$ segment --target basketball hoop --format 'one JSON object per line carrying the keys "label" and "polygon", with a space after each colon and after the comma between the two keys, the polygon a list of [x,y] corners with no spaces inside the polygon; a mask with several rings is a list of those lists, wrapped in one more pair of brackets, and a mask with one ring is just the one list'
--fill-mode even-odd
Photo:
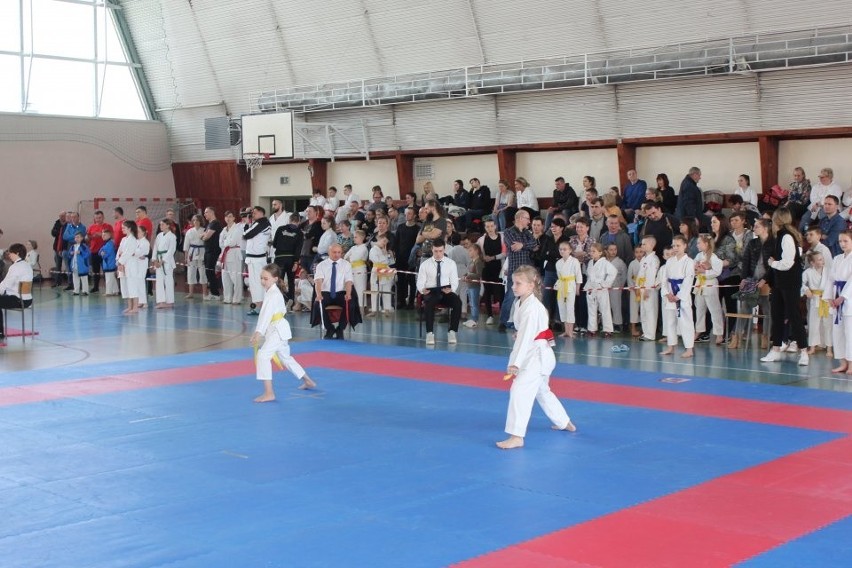
{"label": "basketball hoop", "polygon": [[264,153],[248,153],[242,155],[246,166],[247,171],[251,172],[252,179],[254,179],[254,173],[256,169],[260,169],[264,160],[270,158],[270,154]]}

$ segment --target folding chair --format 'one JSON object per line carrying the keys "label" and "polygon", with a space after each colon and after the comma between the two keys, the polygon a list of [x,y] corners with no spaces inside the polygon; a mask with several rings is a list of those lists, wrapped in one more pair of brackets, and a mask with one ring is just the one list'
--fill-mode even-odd
{"label": "folding chair", "polygon": [[[26,323],[26,312],[30,310],[30,316],[31,326],[30,331],[33,337],[35,336],[34,321],[34,309],[35,301],[31,301],[29,306],[25,306],[21,298],[19,307],[4,308],[4,319],[8,326],[8,311],[20,311],[22,320],[21,325],[22,339],[25,343],[27,334]],[[23,281],[19,283],[19,293],[18,297],[23,298],[23,295],[32,295],[33,281]]]}

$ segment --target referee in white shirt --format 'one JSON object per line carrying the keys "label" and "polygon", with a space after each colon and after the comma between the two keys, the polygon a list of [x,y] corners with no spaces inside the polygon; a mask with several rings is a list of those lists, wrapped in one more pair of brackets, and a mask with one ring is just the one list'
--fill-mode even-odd
{"label": "referee in white shirt", "polygon": [[[323,310],[323,323],[326,330],[325,339],[343,339],[343,333],[349,321],[349,314],[347,309],[351,304],[352,299],[353,276],[350,263],[342,258],[342,246],[336,243],[329,246],[328,257],[316,266],[314,278],[316,294],[316,302],[320,302],[319,309]],[[338,306],[342,308],[339,324],[336,328],[327,311],[328,306]]]}
{"label": "referee in white shirt", "polygon": [[457,342],[456,336],[459,325],[462,305],[459,296],[455,293],[458,288],[459,281],[456,263],[444,256],[445,248],[444,239],[438,238],[432,241],[432,257],[423,260],[418,271],[417,282],[417,289],[422,294],[423,306],[427,334],[426,339],[426,345],[435,345],[435,340],[433,331],[435,310],[438,304],[442,303],[450,309],[450,320],[448,336],[448,343],[453,344]]}

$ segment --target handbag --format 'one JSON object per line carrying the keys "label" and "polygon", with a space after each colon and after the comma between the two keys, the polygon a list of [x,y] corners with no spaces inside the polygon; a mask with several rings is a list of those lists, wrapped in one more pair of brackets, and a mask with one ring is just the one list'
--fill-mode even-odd
{"label": "handbag", "polygon": [[773,207],[777,207],[787,199],[789,195],[789,191],[782,188],[778,184],[771,186],[770,190],[762,195],[762,200],[764,203]]}

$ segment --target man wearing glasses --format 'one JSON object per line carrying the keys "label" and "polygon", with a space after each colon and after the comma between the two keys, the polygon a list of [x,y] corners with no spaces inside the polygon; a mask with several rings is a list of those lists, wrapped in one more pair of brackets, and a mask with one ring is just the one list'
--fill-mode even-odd
{"label": "man wearing glasses", "polygon": [[802,233],[806,231],[811,222],[815,222],[825,217],[824,207],[824,200],[826,196],[832,195],[841,203],[843,191],[841,187],[833,179],[834,176],[832,168],[822,168],[818,177],[819,182],[812,186],[810,197],[810,204],[808,210],[803,217],[800,226]]}

